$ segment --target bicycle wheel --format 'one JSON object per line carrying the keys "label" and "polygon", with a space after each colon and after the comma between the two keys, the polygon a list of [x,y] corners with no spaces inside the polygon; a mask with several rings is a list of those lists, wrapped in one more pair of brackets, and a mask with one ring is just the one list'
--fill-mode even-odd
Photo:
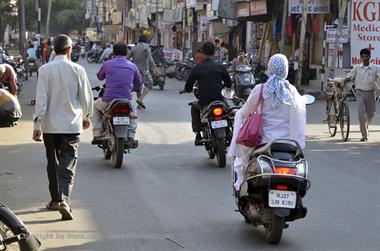
{"label": "bicycle wheel", "polygon": [[331,100],[329,105],[328,112],[328,126],[329,132],[331,136],[332,137],[334,137],[336,135],[337,129],[337,123],[336,125],[337,119],[337,108],[335,100]]}
{"label": "bicycle wheel", "polygon": [[340,106],[339,113],[339,122],[340,124],[341,134],[343,141],[347,141],[349,136],[350,126],[350,117],[348,104],[344,102],[342,102]]}

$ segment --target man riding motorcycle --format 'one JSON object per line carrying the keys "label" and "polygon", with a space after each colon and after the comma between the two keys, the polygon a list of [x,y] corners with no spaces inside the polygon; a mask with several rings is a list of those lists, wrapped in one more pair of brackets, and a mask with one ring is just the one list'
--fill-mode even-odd
{"label": "man riding motorcycle", "polygon": [[[133,98],[132,91],[141,91],[142,86],[141,81],[141,77],[135,64],[126,59],[127,51],[127,46],[122,43],[118,43],[113,46],[113,58],[105,62],[101,67],[97,74],[98,80],[106,80],[104,93],[102,97],[98,99],[94,102],[94,113],[91,119],[93,127],[93,134],[94,138],[91,144],[97,144],[101,143],[103,137],[102,132],[102,115],[109,105],[112,100],[119,98],[124,98],[132,101]],[[134,138],[135,136],[137,125],[136,106],[132,105],[132,111],[133,115],[130,116],[131,120],[128,126],[127,144],[133,145],[137,143]],[[135,102],[130,103],[135,105]]]}
{"label": "man riding motorcycle", "polygon": [[191,106],[192,126],[193,131],[196,135],[195,141],[195,145],[200,145],[202,140],[201,129],[202,129],[200,115],[201,109],[214,101],[223,100],[223,97],[221,91],[224,87],[231,88],[231,80],[227,71],[224,66],[216,63],[211,59],[215,52],[215,45],[211,42],[205,42],[202,47],[202,51],[205,57],[202,62],[194,67],[189,76],[184,89],[179,92],[180,94],[193,91],[194,82],[197,82],[199,93],[199,100],[194,102]]}

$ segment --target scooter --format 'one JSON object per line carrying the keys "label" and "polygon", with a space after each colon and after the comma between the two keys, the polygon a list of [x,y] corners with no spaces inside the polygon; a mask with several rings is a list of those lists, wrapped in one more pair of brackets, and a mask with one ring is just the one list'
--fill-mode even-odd
{"label": "scooter", "polygon": [[0,251],[11,250],[30,251],[34,251],[38,250],[41,244],[39,240],[32,234],[30,232],[24,224],[8,207],[1,203],[0,204]]}
{"label": "scooter", "polygon": [[[127,141],[127,127],[130,123],[130,119],[137,119],[132,116],[131,112],[132,110],[132,106],[129,100],[125,99],[116,99],[111,102],[109,106],[104,112],[102,119],[102,129],[105,136],[98,142],[94,142],[97,146],[103,150],[104,158],[108,160],[111,159],[114,168],[121,168],[123,160],[123,155],[126,153],[130,153],[130,149],[134,149],[138,147],[138,141],[131,142]],[[101,96],[105,88],[98,86],[91,89],[94,90],[99,91],[99,96]]]}
{"label": "scooter", "polygon": [[[268,242],[272,244],[278,244],[282,236],[283,230],[289,227],[288,222],[306,217],[307,213],[307,209],[303,204],[302,200],[310,188],[311,184],[308,178],[308,162],[305,160],[303,151],[297,141],[290,139],[286,139],[278,138],[257,147],[250,156],[250,160],[244,176],[244,181],[237,192],[233,187],[233,192],[238,210],[243,216],[246,222],[256,226],[262,225],[265,229],[265,235]],[[315,98],[310,95],[304,95],[306,105],[314,102]],[[233,172],[234,181],[237,173]]]}
{"label": "scooter", "polygon": [[255,79],[252,73],[252,68],[248,65],[244,64],[240,64],[242,65],[237,66],[235,70],[233,72],[233,78],[234,88],[237,96],[242,99],[247,100],[251,92],[255,85]]}

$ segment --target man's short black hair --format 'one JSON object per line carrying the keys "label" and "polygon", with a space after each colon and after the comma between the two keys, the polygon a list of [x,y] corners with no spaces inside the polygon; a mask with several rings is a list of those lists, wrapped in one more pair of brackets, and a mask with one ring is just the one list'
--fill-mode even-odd
{"label": "man's short black hair", "polygon": [[211,42],[205,42],[202,47],[201,49],[203,54],[210,56],[214,55],[215,53],[215,47],[213,43]]}
{"label": "man's short black hair", "polygon": [[127,54],[127,45],[123,43],[116,43],[113,47],[113,52],[114,56],[126,56]]}
{"label": "man's short black hair", "polygon": [[139,42],[147,43],[148,39],[147,36],[143,35],[140,35],[139,40]]}
{"label": "man's short black hair", "polygon": [[361,57],[364,53],[365,54],[369,56],[371,56],[371,53],[369,49],[365,48],[360,51],[360,55]]}
{"label": "man's short black hair", "polygon": [[72,41],[70,37],[64,34],[58,34],[54,39],[54,51],[55,51],[57,55],[61,55],[66,53],[66,49],[70,47],[72,47]]}

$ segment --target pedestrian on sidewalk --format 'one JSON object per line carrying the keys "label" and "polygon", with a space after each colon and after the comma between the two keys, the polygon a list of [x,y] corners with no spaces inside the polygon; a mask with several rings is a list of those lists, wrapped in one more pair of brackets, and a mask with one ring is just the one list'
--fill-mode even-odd
{"label": "pedestrian on sidewalk", "polygon": [[150,48],[147,43],[148,39],[146,35],[140,35],[138,44],[133,47],[127,56],[128,59],[132,60],[137,67],[140,73],[144,87],[142,92],[138,94],[136,102],[139,106],[137,107],[145,109],[146,107],[143,101],[146,96],[153,87],[153,79],[149,69],[152,69],[153,73],[157,75],[158,73],[156,66],[154,62]]}
{"label": "pedestrian on sidewalk", "polygon": [[367,48],[360,50],[360,57],[362,61],[362,64],[356,65],[347,76],[345,79],[345,82],[349,81],[353,81],[356,91],[356,99],[360,126],[360,130],[362,135],[361,141],[364,142],[368,140],[368,126],[372,120],[375,115],[376,109],[376,96],[377,84],[380,79],[380,68],[376,65],[370,63],[371,53]]}
{"label": "pedestrian on sidewalk", "polygon": [[58,210],[62,215],[62,220],[72,220],[73,218],[70,206],[70,197],[73,187],[78,155],[79,137],[82,130],[89,128],[89,119],[92,114],[93,108],[93,97],[90,84],[85,70],[82,66],[71,61],[70,56],[72,52],[72,42],[71,38],[63,34],[59,34],[54,41],[54,50],[56,55],[54,60],[40,67],[36,95],[35,112],[33,116],[34,127],[33,138],[36,142],[42,142],[41,133],[46,150],[47,162],[47,169],[51,201],[45,206],[51,210]]}

